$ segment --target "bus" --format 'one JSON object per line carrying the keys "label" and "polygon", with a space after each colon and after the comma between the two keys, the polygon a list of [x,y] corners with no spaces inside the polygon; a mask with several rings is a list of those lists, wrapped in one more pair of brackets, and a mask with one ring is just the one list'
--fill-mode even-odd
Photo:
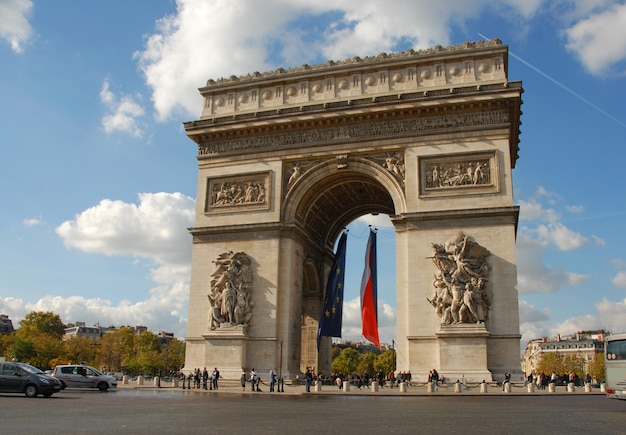
{"label": "bus", "polygon": [[626,333],[608,336],[606,339],[605,352],[605,381],[606,392],[607,396],[611,398],[626,399]]}

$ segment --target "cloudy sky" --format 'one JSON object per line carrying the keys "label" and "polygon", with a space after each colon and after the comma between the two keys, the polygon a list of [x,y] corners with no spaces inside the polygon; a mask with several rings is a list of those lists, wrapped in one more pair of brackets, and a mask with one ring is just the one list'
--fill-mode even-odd
{"label": "cloudy sky", "polygon": [[[0,313],[8,314],[16,324],[31,310],[52,310],[66,322],[83,321],[108,325],[139,324],[185,337],[191,238],[186,229],[193,225],[197,166],[195,144],[186,137],[181,123],[199,118],[202,103],[197,90],[209,79],[396,51],[454,45],[498,36],[510,49],[509,80],[524,82],[520,156],[514,174],[515,202],[522,207],[518,236],[519,296],[522,344],[532,338],[598,328],[626,331],[626,244],[626,195],[623,188],[626,124],[626,4],[613,0],[440,0],[436,2],[413,0],[212,0],[96,0],[88,1],[0,0],[0,246]],[[393,282],[393,229],[378,221],[379,247],[384,257],[379,299],[382,342],[395,339],[395,288]],[[346,291],[344,338],[359,339],[358,291],[368,219],[351,226],[347,270],[355,278]]]}

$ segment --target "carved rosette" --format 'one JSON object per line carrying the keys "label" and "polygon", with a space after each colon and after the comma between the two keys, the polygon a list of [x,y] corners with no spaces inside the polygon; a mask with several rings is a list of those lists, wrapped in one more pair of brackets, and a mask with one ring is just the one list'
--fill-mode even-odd
{"label": "carved rosette", "polygon": [[253,275],[250,258],[246,253],[229,251],[219,255],[217,260],[213,261],[216,267],[211,277],[210,288],[208,296],[209,308],[209,330],[251,326],[253,302],[251,300],[251,295],[253,291]]}
{"label": "carved rosette", "polygon": [[491,303],[491,299],[485,287],[488,278],[489,268],[487,262],[490,252],[463,233],[460,232],[443,244],[432,243],[433,251],[432,259],[436,269],[433,281],[434,293],[431,299],[426,299],[434,308],[443,325],[461,324],[463,323],[482,324],[487,320]]}

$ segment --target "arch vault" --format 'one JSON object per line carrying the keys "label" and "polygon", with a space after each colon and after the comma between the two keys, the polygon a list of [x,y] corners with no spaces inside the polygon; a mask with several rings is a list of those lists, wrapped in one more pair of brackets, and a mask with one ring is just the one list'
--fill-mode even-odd
{"label": "arch vault", "polygon": [[198,146],[198,184],[193,246],[185,369],[218,366],[225,377],[238,377],[241,369],[278,370],[284,377],[294,377],[310,366],[327,373],[330,369],[330,339],[324,339],[318,353],[316,337],[325,284],[332,261],[334,244],[343,227],[366,213],[390,214],[396,232],[397,370],[410,370],[417,379],[433,368],[448,377],[465,375],[468,379],[498,378],[519,367],[519,328],[516,274],[515,242],[518,208],[513,203],[511,174],[517,158],[522,83],[507,81],[508,49],[497,40],[451,47],[335,62],[209,82],[200,90],[205,102],[200,120],[184,123],[187,134]]}

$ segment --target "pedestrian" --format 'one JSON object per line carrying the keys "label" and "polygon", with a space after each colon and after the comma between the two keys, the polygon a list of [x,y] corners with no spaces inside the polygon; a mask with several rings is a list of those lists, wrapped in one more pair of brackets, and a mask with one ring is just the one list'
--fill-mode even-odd
{"label": "pedestrian", "polygon": [[438,391],[438,387],[439,375],[435,368],[432,371],[431,379],[434,389],[435,392]]}
{"label": "pedestrian", "polygon": [[247,383],[247,378],[246,373],[244,369],[242,369],[242,371],[240,379],[241,384],[242,388],[242,391],[245,391],[246,381]]}
{"label": "pedestrian", "polygon": [[215,367],[213,372],[212,375],[212,385],[213,389],[217,390],[218,388],[218,380],[220,376],[219,370]]}
{"label": "pedestrian", "polygon": [[253,392],[256,390],[255,387],[257,384],[257,374],[254,368],[253,367],[250,373],[250,379],[251,387]]}
{"label": "pedestrian", "polygon": [[275,388],[276,380],[276,374],[275,370],[271,370],[269,375],[270,381],[270,392],[274,392]]}
{"label": "pedestrian", "polygon": [[205,366],[203,369],[202,376],[202,385],[204,390],[207,390],[208,380],[209,376],[208,371]]}
{"label": "pedestrian", "polygon": [[510,384],[511,375],[508,371],[507,373],[506,371],[505,376],[503,383],[502,382],[503,391],[505,391],[507,383],[508,384]]}
{"label": "pedestrian", "polygon": [[305,376],[305,384],[306,392],[310,392],[310,387],[313,381],[313,376],[309,367],[307,370]]}

